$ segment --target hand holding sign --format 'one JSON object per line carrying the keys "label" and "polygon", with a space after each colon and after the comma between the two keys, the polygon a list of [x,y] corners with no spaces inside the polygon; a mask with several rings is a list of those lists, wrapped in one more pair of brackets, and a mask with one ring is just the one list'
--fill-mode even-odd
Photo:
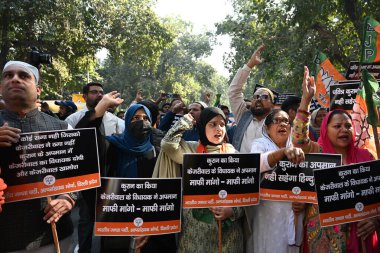
{"label": "hand holding sign", "polygon": [[4,125],[0,127],[0,147],[9,147],[13,145],[11,144],[17,143],[17,142],[20,137],[19,132],[20,134],[21,130],[16,128],[10,127],[9,128],[8,123],[4,123]]}
{"label": "hand holding sign", "polygon": [[305,156],[303,151],[302,150],[302,149],[294,147],[289,147],[285,149],[284,153],[288,160],[294,164],[299,164],[305,160]]}
{"label": "hand holding sign", "polygon": [[378,228],[380,224],[379,225],[379,220],[375,217],[376,218],[371,218],[358,222],[357,227],[357,236],[362,238],[364,240],[376,230],[376,228]]}
{"label": "hand holding sign", "polygon": [[65,198],[61,197],[63,198],[58,197],[58,198],[53,200],[45,207],[44,211],[45,215],[43,219],[47,221],[47,223],[58,222],[61,217],[72,209],[73,207],[72,203]]}

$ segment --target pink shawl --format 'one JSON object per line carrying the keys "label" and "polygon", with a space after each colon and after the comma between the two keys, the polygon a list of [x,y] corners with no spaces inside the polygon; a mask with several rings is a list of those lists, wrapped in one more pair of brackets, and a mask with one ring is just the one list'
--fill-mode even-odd
{"label": "pink shawl", "polygon": [[[355,129],[353,129],[352,134],[352,142],[349,144],[346,157],[346,163],[348,164],[364,162],[374,160],[374,158],[368,150],[355,147],[354,143],[355,137]],[[318,144],[322,147],[322,152],[332,154],[336,153],[327,135],[327,123],[329,118],[333,111],[330,111],[324,118],[320,130],[320,136],[318,140]],[[360,252],[360,239],[356,236],[357,230],[357,223],[350,223],[350,228],[351,226],[349,238],[347,240],[347,253],[356,253]],[[367,237],[365,241],[367,253],[375,253],[379,252],[378,245],[377,235],[375,231],[372,236]],[[346,113],[345,111],[342,112]]]}

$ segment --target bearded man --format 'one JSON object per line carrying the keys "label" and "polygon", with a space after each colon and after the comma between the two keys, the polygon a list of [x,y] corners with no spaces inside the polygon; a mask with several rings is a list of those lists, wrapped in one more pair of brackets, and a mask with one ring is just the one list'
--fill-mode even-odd
{"label": "bearded man", "polygon": [[250,59],[236,74],[230,85],[228,95],[234,118],[237,123],[237,126],[235,130],[232,145],[242,153],[249,153],[251,149],[251,144],[253,140],[262,137],[262,128],[265,117],[270,113],[274,106],[275,97],[272,91],[266,88],[260,88],[256,90],[252,97],[250,109],[247,109],[244,99],[243,88],[253,67],[259,64],[263,61],[261,54],[265,47],[262,45],[254,52]]}

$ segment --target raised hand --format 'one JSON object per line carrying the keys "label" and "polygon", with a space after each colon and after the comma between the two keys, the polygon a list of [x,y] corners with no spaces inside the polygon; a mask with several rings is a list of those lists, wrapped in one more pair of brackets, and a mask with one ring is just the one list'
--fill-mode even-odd
{"label": "raised hand", "polygon": [[314,81],[314,77],[309,75],[309,70],[305,65],[304,67],[304,76],[302,86],[302,97],[306,98],[308,101],[312,101],[311,100],[315,94],[316,90],[316,86]]}
{"label": "raised hand", "polygon": [[261,64],[264,60],[261,56],[261,55],[265,48],[265,45],[260,45],[252,55],[250,59],[247,64],[248,67],[252,68],[257,65]]}

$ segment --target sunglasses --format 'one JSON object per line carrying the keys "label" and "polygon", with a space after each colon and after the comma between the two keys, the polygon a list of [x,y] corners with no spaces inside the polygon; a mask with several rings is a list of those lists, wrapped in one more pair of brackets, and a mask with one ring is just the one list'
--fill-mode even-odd
{"label": "sunglasses", "polygon": [[267,100],[271,97],[269,95],[265,94],[260,94],[262,95],[257,94],[255,95],[253,95],[253,99],[255,100],[259,100],[259,99],[263,100]]}

